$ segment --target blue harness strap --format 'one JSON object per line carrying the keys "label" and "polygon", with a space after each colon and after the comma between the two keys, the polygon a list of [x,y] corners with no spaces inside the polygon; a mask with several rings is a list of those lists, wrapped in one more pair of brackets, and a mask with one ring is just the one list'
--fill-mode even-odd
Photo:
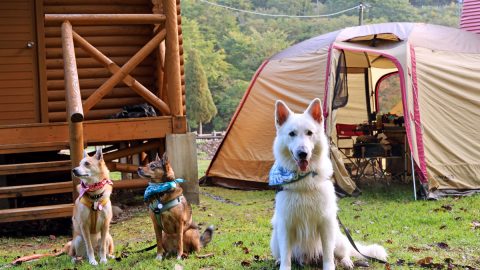
{"label": "blue harness strap", "polygon": [[[167,192],[176,188],[178,183],[183,183],[185,180],[178,178],[173,181],[161,183],[149,183],[144,193],[144,202],[152,201],[148,204],[149,208],[154,214],[157,221],[158,226],[162,229],[161,213],[167,211],[172,208],[181,203],[181,202],[184,197],[185,196],[181,195],[180,196],[163,204],[161,202],[158,195]],[[158,197],[152,200],[151,200],[154,196]]]}
{"label": "blue harness strap", "polygon": [[296,171],[289,170],[281,166],[276,162],[275,162],[272,167],[269,173],[269,185],[272,186],[279,186],[292,183],[303,179],[311,174],[312,176],[316,176],[318,173],[314,171],[310,171],[302,174]]}

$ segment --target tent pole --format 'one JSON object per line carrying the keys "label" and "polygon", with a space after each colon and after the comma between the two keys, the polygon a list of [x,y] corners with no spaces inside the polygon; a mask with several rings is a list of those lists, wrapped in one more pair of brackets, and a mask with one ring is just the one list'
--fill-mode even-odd
{"label": "tent pole", "polygon": [[413,157],[412,153],[410,150],[411,166],[412,177],[413,183],[413,188],[414,198],[415,202],[417,200],[416,191],[416,184],[415,173]]}

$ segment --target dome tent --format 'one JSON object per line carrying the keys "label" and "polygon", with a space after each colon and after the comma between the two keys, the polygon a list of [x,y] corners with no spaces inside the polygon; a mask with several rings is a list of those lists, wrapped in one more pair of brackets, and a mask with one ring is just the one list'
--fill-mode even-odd
{"label": "dome tent", "polygon": [[[448,27],[418,23],[386,23],[348,28],[316,37],[297,44],[264,61],[255,74],[230,124],[225,137],[212,161],[206,176],[214,183],[230,187],[251,188],[266,187],[269,170],[273,163],[272,145],[275,134],[274,115],[275,100],[280,99],[286,102],[293,111],[302,112],[313,98],[320,97],[323,101],[327,135],[333,136],[336,122],[350,121],[358,123],[368,117],[365,108],[365,83],[373,85],[384,75],[393,71],[398,72],[407,139],[422,184],[432,194],[442,195],[449,192],[480,191],[480,144],[476,142],[476,135],[480,133],[480,41],[480,35]],[[335,168],[334,182],[349,194],[355,190],[355,183],[350,179],[336,153],[336,149],[332,146],[332,159]],[[347,106],[338,110],[333,108],[338,99],[334,95],[340,59],[348,82]]]}

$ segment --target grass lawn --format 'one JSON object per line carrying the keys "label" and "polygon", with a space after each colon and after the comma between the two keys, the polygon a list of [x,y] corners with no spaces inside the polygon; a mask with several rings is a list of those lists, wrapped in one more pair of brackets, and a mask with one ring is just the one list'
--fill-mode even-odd
{"label": "grass lawn", "polygon": [[[405,263],[401,266],[394,265],[402,262],[416,262],[427,257],[432,257],[434,263],[445,264],[445,260],[450,259],[456,264],[480,268],[480,228],[473,227],[472,222],[480,218],[480,196],[461,198],[449,198],[438,201],[413,201],[410,186],[394,185],[387,187],[383,186],[365,186],[363,195],[357,198],[344,198],[339,201],[340,209],[339,215],[345,225],[349,227],[355,240],[367,243],[379,243],[386,247],[390,255],[389,261],[392,265],[392,269],[412,269]],[[127,252],[138,250],[153,244],[154,233],[145,208],[141,206],[132,208],[130,218],[111,225],[111,232],[115,241],[118,260],[110,260],[108,265],[95,268],[102,269],[172,269],[177,264],[189,269],[275,269],[273,260],[270,254],[269,243],[271,230],[270,221],[273,211],[274,191],[246,191],[230,190],[217,187],[201,187],[201,204],[194,207],[194,220],[200,224],[203,229],[212,223],[216,228],[212,243],[199,253],[204,254],[214,253],[212,257],[198,259],[194,253],[181,262],[173,258],[159,262],[154,259],[155,251],[133,254]],[[38,236],[18,238],[0,238],[0,266],[20,256],[36,253],[50,252],[61,247],[70,236]],[[56,258],[48,258],[22,265],[16,269],[95,269],[86,263],[73,265],[68,256],[63,255]],[[384,269],[383,265],[375,264],[368,269]],[[213,199],[217,195],[227,200]],[[317,269],[313,267],[305,269]]]}

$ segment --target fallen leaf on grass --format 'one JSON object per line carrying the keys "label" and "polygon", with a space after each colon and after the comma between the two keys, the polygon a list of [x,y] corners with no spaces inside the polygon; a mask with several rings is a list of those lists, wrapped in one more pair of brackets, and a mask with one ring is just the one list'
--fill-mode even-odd
{"label": "fallen leaf on grass", "polygon": [[448,227],[446,225],[442,225],[438,228],[442,230],[446,228]]}
{"label": "fallen leaf on grass", "polygon": [[385,243],[392,244],[393,244],[393,240],[389,239],[385,241],[387,242]]}
{"label": "fallen leaf on grass", "polygon": [[448,249],[449,247],[449,245],[448,244],[443,242],[440,242],[436,244],[436,246],[442,249]]}
{"label": "fallen leaf on grass", "polygon": [[385,266],[385,270],[391,270],[390,264],[388,263],[386,263]]}
{"label": "fallen leaf on grass", "polygon": [[196,255],[196,258],[200,259],[212,257],[214,256],[214,253],[206,253],[208,254]]}
{"label": "fallen leaf on grass", "polygon": [[431,257],[426,257],[417,261],[417,265],[423,266],[427,264],[431,264],[433,262],[433,258]]}
{"label": "fallen leaf on grass", "polygon": [[245,260],[241,262],[241,265],[244,267],[250,267],[251,266],[251,262],[246,260]]}
{"label": "fallen leaf on grass", "polygon": [[408,251],[415,252],[419,252],[422,250],[420,248],[409,246],[408,249]]}
{"label": "fallen leaf on grass", "polygon": [[243,246],[243,241],[237,241],[236,243],[235,241],[233,245],[236,246]]}
{"label": "fallen leaf on grass", "polygon": [[245,254],[249,254],[249,249],[246,247],[242,247],[242,249]]}
{"label": "fallen leaf on grass", "polygon": [[453,209],[453,205],[449,204],[445,204],[447,205],[442,205],[441,207],[446,210],[449,211],[451,211]]}

